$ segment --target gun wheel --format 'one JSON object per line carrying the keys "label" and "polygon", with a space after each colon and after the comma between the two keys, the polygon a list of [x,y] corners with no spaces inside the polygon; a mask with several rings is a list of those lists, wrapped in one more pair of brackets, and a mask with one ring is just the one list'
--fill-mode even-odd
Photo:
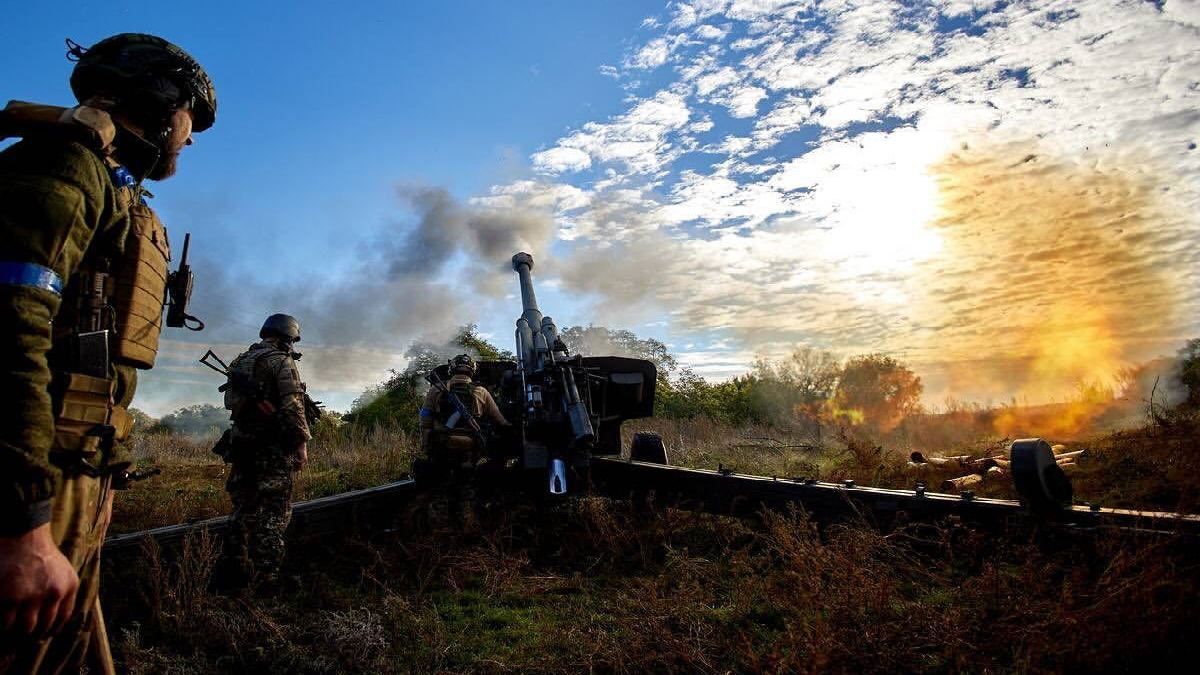
{"label": "gun wheel", "polygon": [[630,458],[635,461],[665,465],[669,465],[665,444],[661,436],[654,432],[635,432],[630,450]]}

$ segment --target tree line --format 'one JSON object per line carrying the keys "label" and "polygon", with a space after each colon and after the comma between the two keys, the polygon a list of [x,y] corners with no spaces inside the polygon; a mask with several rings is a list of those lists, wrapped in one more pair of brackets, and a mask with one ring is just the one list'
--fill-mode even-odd
{"label": "tree line", "polygon": [[[705,417],[731,425],[758,423],[783,426],[799,424],[818,425],[833,423],[871,426],[885,431],[895,427],[906,415],[919,410],[922,380],[903,363],[883,353],[866,354],[841,361],[827,351],[802,346],[781,360],[759,359],[747,374],[722,381],[711,380],[680,363],[665,343],[653,338],[642,338],[630,331],[591,325],[566,327],[559,334],[571,352],[587,356],[611,355],[645,359],[657,365],[658,381],[655,410],[657,416],[678,419]],[[348,417],[353,424],[414,426],[426,387],[423,374],[464,350],[482,360],[513,359],[512,353],[500,349],[479,336],[476,325],[463,326],[447,343],[416,342],[407,350],[408,366],[402,371],[391,371],[386,380],[357,398]]]}

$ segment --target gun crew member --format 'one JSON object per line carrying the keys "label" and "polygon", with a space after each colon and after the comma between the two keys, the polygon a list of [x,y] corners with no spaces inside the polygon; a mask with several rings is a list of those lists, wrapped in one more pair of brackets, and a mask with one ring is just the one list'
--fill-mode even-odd
{"label": "gun crew member", "polygon": [[[433,458],[433,445],[436,440],[439,444],[452,443],[454,439],[471,439],[478,434],[470,429],[485,417],[502,427],[510,425],[501,412],[490,392],[484,387],[475,385],[472,379],[477,369],[475,361],[470,355],[462,354],[451,360],[451,378],[445,382],[434,384],[427,393],[420,414],[419,425],[421,433],[422,452]],[[457,408],[450,399],[453,394],[465,408],[471,419],[462,419]]]}
{"label": "gun crew member", "polygon": [[76,62],[69,83],[79,105],[70,109],[11,101],[0,113],[0,138],[21,137],[20,141],[0,152],[0,388],[5,398],[0,414],[0,459],[4,478],[0,497],[0,672],[78,672],[85,664],[90,672],[113,673],[98,597],[100,548],[110,519],[113,487],[124,480],[131,459],[122,444],[132,427],[127,410],[134,396],[138,370],[153,367],[157,351],[170,253],[165,228],[148,204],[143,180],[164,180],[175,173],[180,152],[215,122],[216,100],[212,82],[201,66],[179,47],[151,34],[119,34],[86,49],[68,40],[68,58]]}
{"label": "gun crew member", "polygon": [[261,340],[231,361],[225,391],[225,407],[231,411],[230,449],[225,458],[232,464],[226,485],[234,508],[226,552],[235,569],[236,585],[251,582],[269,587],[276,583],[285,550],[284,534],[291,517],[294,475],[307,464],[307,443],[311,436],[305,403],[306,389],[295,362],[300,356],[291,349],[300,339],[300,325],[294,317],[275,313],[266,319],[259,333]]}

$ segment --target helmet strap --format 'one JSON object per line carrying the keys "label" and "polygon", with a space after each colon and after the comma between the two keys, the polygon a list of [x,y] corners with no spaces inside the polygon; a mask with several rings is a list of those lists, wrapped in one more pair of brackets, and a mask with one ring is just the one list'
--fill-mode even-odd
{"label": "helmet strap", "polygon": [[140,181],[144,180],[154,169],[162,155],[161,145],[153,142],[142,135],[137,133],[121,122],[116,120],[117,135],[114,142],[116,159],[124,166]]}

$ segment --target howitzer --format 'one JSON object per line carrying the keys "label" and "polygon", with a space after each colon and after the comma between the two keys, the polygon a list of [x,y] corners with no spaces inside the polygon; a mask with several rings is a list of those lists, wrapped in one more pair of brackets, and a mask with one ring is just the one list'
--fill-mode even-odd
{"label": "howitzer", "polygon": [[[521,288],[522,312],[516,323],[516,360],[478,361],[475,384],[488,388],[511,426],[485,430],[486,454],[491,466],[514,468],[550,495],[568,495],[575,480],[586,479],[592,457],[621,455],[621,423],[627,420],[648,417],[653,413],[657,372],[654,364],[648,360],[618,357],[573,355],[560,338],[554,320],[540,312],[532,281],[533,258],[527,253],[517,253],[511,260]],[[438,366],[430,377],[449,379],[449,365]]]}
{"label": "howitzer", "polygon": [[585,357],[571,354],[561,339],[553,319],[540,313],[532,280],[533,258],[525,252],[512,257],[512,265],[519,278],[522,302],[522,314],[516,323],[515,340],[517,362],[515,374],[519,382],[522,461],[527,470],[545,470],[547,490],[552,494],[560,495],[568,493],[570,476],[586,472],[592,455],[620,454],[620,428],[623,421],[652,415],[657,372],[654,364],[648,360],[614,357]]}

